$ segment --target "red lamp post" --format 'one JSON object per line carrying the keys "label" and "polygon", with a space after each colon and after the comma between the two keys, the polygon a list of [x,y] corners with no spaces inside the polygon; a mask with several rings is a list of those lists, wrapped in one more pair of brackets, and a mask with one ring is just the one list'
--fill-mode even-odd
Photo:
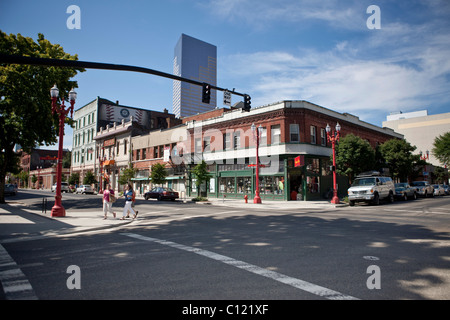
{"label": "red lamp post", "polygon": [[57,104],[57,100],[59,95],[59,91],[55,84],[50,91],[52,103],[52,113],[56,112],[59,116],[59,147],[58,152],[57,175],[57,181],[56,188],[55,203],[51,211],[51,217],[65,217],[65,210],[61,202],[61,184],[63,152],[63,142],[65,119],[70,110],[72,118],[74,106],[77,94],[73,89],[69,92],[70,107],[66,108],[64,104],[64,99],[62,99],[62,103],[59,107]]}
{"label": "red lamp post", "polygon": [[339,141],[340,131],[341,128],[338,122],[336,125],[336,131],[332,133],[332,132],[330,127],[328,123],[326,128],[327,136],[327,140],[332,143],[333,161],[333,197],[331,201],[331,203],[336,204],[340,204],[339,199],[337,195],[336,180],[336,162],[335,147],[336,141]]}
{"label": "red lamp post", "polygon": [[263,129],[261,125],[259,126],[257,130],[255,124],[253,123],[251,127],[252,132],[254,138],[256,142],[256,166],[255,164],[256,170],[256,187],[255,196],[253,202],[254,203],[261,203],[259,183],[259,170],[260,166],[259,161],[259,148],[260,138]]}

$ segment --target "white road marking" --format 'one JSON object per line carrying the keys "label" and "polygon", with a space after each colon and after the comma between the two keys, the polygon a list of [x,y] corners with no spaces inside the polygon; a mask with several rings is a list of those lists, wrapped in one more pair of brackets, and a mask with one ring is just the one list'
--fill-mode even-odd
{"label": "white road marking", "polygon": [[132,233],[121,233],[122,235],[145,241],[153,242],[200,255],[253,273],[291,286],[324,298],[334,300],[359,300],[356,298],[321,286],[288,276],[238,260],[206,250],[201,249],[184,245],[169,241],[144,236]]}
{"label": "white road marking", "polygon": [[32,287],[28,280],[16,263],[10,256],[4,247],[0,243],[0,279],[6,299],[11,300],[37,300],[37,296],[36,296]]}

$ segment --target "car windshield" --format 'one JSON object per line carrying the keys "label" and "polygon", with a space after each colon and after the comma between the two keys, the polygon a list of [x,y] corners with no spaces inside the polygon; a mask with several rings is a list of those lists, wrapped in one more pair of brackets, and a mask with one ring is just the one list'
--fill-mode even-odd
{"label": "car windshield", "polygon": [[359,178],[361,179],[356,179],[352,185],[353,186],[364,186],[375,185],[376,178]]}
{"label": "car windshield", "polygon": [[407,186],[407,184],[405,183],[396,183],[395,186],[397,188],[406,188]]}

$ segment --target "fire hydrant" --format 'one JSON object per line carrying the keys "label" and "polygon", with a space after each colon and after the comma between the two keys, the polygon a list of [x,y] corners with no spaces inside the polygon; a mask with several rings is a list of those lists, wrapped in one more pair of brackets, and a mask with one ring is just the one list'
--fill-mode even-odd
{"label": "fire hydrant", "polygon": [[248,203],[248,197],[246,194],[244,197],[245,203]]}

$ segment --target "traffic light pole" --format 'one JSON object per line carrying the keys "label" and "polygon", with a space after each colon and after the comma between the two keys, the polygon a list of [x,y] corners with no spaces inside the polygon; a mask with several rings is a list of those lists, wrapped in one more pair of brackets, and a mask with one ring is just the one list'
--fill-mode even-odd
{"label": "traffic light pole", "polygon": [[[54,59],[46,58],[27,57],[21,56],[0,54],[0,63],[16,64],[37,65],[45,66],[68,67],[74,68],[97,69],[108,70],[129,71],[150,74],[196,85],[203,87],[204,83],[199,81],[181,77],[171,74],[147,68],[126,65],[103,63],[82,61]],[[220,91],[228,91],[233,94],[244,97],[249,96],[246,94],[234,91],[230,91],[227,89],[211,85],[209,85],[211,89],[214,89]]]}

